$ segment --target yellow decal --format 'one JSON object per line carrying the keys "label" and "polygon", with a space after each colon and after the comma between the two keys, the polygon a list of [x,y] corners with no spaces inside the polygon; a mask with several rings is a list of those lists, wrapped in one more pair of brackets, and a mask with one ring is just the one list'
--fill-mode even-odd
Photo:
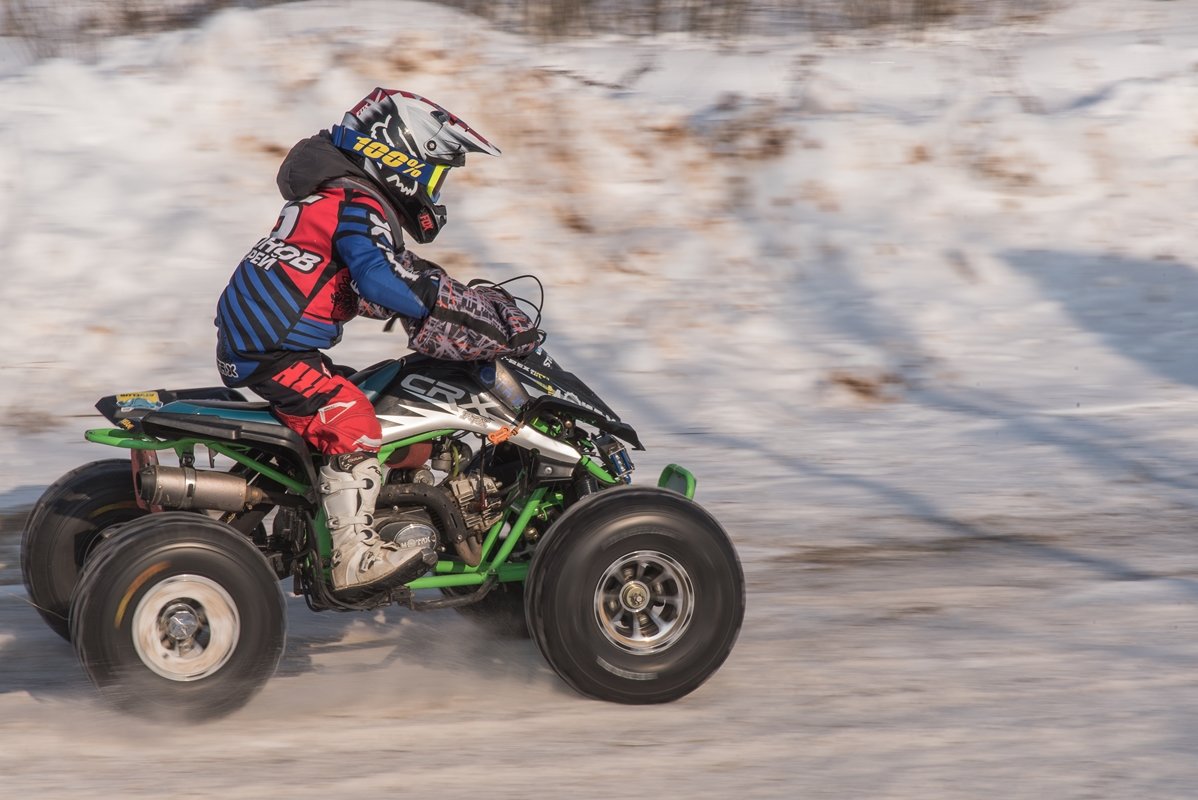
{"label": "yellow decal", "polygon": [[114,620],[114,627],[118,629],[122,621],[126,608],[134,593],[152,576],[170,567],[170,562],[164,561],[149,567],[136,577],[126,591],[119,604]]}
{"label": "yellow decal", "polygon": [[133,392],[120,394],[116,395],[116,401],[118,405],[123,405],[135,399],[142,399],[152,403],[160,403],[158,391],[143,391],[141,392]]}
{"label": "yellow decal", "polygon": [[354,150],[362,152],[366,157],[380,160],[387,166],[398,169],[404,167],[401,173],[416,177],[421,176],[423,170],[427,165],[404,152],[392,149],[385,144],[364,136],[358,136]]}

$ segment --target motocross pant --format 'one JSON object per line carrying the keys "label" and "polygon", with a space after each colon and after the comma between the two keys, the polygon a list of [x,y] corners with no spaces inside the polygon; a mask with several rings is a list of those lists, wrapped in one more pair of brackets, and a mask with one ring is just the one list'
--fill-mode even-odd
{"label": "motocross pant", "polygon": [[285,425],[295,431],[322,454],[333,455],[358,452],[377,453],[381,445],[381,428],[372,405],[361,390],[336,371],[331,361],[320,352],[308,352],[276,364],[270,377],[250,383],[247,387],[271,404],[273,413]]}

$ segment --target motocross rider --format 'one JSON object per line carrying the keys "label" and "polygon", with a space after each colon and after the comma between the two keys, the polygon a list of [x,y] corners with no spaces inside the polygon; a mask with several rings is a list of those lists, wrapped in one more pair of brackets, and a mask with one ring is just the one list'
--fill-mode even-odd
{"label": "motocross rider", "polygon": [[500,151],[462,120],[426,98],[404,91],[377,88],[344,115],[341,124],[297,143],[281,164],[276,181],[286,202],[270,235],[257,243],[242,260],[220,298],[215,323],[218,329],[217,364],[226,386],[248,388],[270,403],[275,416],[328,458],[319,470],[319,488],[332,540],[333,590],[380,588],[406,579],[424,558],[424,549],[383,541],[373,529],[373,515],[381,484],[381,427],[365,394],[345,377],[350,371],[336,365],[322,352],[339,342],[344,322],[354,317],[423,319],[436,301],[440,271],[405,250],[401,227],[419,244],[431,243],[446,222],[446,209],[437,203],[449,169],[463,165],[467,153],[498,155]]}

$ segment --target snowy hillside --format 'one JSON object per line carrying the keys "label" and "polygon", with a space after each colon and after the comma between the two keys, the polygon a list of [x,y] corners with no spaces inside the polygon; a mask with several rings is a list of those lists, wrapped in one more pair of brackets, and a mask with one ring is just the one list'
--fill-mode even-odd
{"label": "snowy hillside", "polygon": [[[1084,3],[1051,17],[982,30],[704,41],[677,36],[541,43],[495,32],[473,17],[420,3],[312,3],[220,13],[198,29],[109,41],[94,64],[54,59],[0,78],[0,160],[6,354],[2,357],[0,485],[14,502],[77,461],[102,455],[79,442],[97,396],[119,390],[213,384],[213,304],[237,260],[271,225],[279,207],[274,170],[291,143],[329,124],[375,84],[413,89],[459,112],[505,151],[500,160],[474,160],[447,184],[450,225],[436,244],[418,251],[462,277],[538,274],[546,284],[551,351],[594,384],[645,436],[651,462],[687,459],[722,502],[769,475],[770,487],[820,513],[863,502],[919,513],[981,513],[1028,498],[1038,512],[1153,502],[1159,487],[1108,481],[1147,472],[1168,486],[1189,480],[1182,449],[1198,376],[1187,346],[1198,328],[1193,188],[1198,177],[1198,22],[1192,3]],[[350,324],[338,360],[362,366],[403,347],[402,339],[363,319]],[[1138,446],[1153,452],[1130,464]]]}
{"label": "snowy hillside", "polygon": [[[476,18],[424,3],[353,0],[222,11],[195,29],[105,41],[93,61],[0,62],[0,514],[0,795],[36,798],[626,797],[942,800],[1187,800],[1196,796],[1198,568],[1193,532],[1198,493],[1198,237],[1198,1],[1062,0],[1059,12],[1002,25],[717,40],[676,35],[544,42],[497,31]],[[639,483],[676,461],[699,476],[697,499],[724,524],[740,552],[749,589],[744,629],[727,663],[705,686],[676,704],[636,707],[586,701],[557,679],[530,641],[502,639],[450,611],[314,614],[291,596],[284,661],[261,695],[231,719],[184,729],[120,717],[100,703],[69,648],[30,608],[19,575],[19,510],[75,464],[120,454],[82,441],[96,398],[116,391],[215,384],[213,306],[237,261],[271,226],[281,204],[273,180],[282,155],[379,85],[417,90],[460,114],[504,151],[451,174],[445,193],[451,222],[433,246],[415,249],[465,279],[537,273],[546,285],[548,346],[640,432]],[[403,350],[403,338],[358,319],[333,356],[362,366]]]}

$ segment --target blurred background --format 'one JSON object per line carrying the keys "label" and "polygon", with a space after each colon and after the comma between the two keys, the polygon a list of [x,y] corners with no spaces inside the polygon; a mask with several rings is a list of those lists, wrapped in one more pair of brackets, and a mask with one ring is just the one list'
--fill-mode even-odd
{"label": "blurred background", "polygon": [[[1029,19],[1064,5],[1068,0],[787,0],[514,0],[431,0],[436,4],[448,6],[485,18],[495,26],[525,34],[550,37],[608,34],[651,35],[674,32],[724,37],[748,34],[775,34],[800,31],[841,31],[890,26],[913,30],[944,24],[976,26]],[[216,12],[230,7],[261,8],[290,0],[127,0],[120,2],[48,2],[44,0],[4,0],[4,35],[16,37],[38,54],[60,53],[97,37],[137,33],[190,26]]]}
{"label": "blurred background", "polygon": [[[224,776],[186,768],[194,795],[262,796],[259,749],[307,779],[295,797],[329,793],[330,779],[296,754],[314,717],[338,738],[342,758],[384,741],[443,766],[445,751],[484,733],[527,744],[548,795],[636,789],[667,797],[1186,798],[1194,796],[1195,616],[1198,369],[1192,344],[1198,332],[1198,4],[1192,0],[532,0],[228,2],[0,0],[0,508],[11,522],[66,469],[111,454],[82,442],[82,430],[102,425],[91,404],[111,392],[215,384],[213,306],[237,262],[272,226],[281,205],[274,174],[291,144],[329,126],[376,85],[419,92],[462,116],[504,151],[501,159],[473,159],[446,182],[449,225],[432,246],[413,249],[464,279],[540,276],[549,348],[640,432],[639,482],[675,461],[697,473],[700,500],[731,532],[749,579],[749,613],[739,646],[712,683],[680,705],[636,712],[584,704],[555,684],[528,647],[487,641],[452,647],[437,638],[445,619],[309,620],[298,610],[288,670],[243,717],[190,738],[191,751],[229,766]],[[66,658],[21,604],[14,520],[0,544],[0,730],[33,748],[0,759],[8,784],[46,797],[97,784],[125,797],[162,787],[129,779],[148,758],[176,762],[156,732],[122,730],[140,749],[104,744],[109,725]],[[516,758],[476,759],[448,791],[434,770],[364,775],[363,791],[418,789],[464,796],[499,777],[511,796],[528,771]],[[360,367],[406,351],[403,338],[357,319],[332,355]],[[396,675],[437,684],[437,694],[401,713]],[[346,674],[381,698],[343,711]],[[407,724],[422,726],[422,742],[395,736]],[[68,741],[75,769],[55,775]]]}
{"label": "blurred background", "polygon": [[[1197,375],[1180,346],[1192,332],[1192,181],[1197,175],[1192,3],[1037,0],[822,0],[462,2],[55,2],[6,0],[2,17],[0,147],[4,330],[17,345],[4,358],[0,398],[11,457],[0,459],[0,483],[38,485],[56,476],[57,460],[25,457],[24,445],[74,457],[94,399],[111,391],[213,383],[211,309],[235,263],[270,228],[280,205],[273,174],[292,143],[330,125],[376,84],[417,90],[462,115],[505,151],[500,160],[474,160],[448,183],[449,228],[423,255],[466,277],[541,276],[552,350],[655,436],[725,435],[726,452],[701,449],[713,462],[768,453],[784,482],[795,476],[795,449],[778,446],[777,429],[799,432],[811,462],[861,458],[847,473],[883,468],[933,428],[943,437],[999,417],[1084,412],[1097,407],[1189,402]],[[948,455],[848,492],[908,510],[930,477],[986,486],[935,501],[967,507],[1060,483],[1078,458],[1094,471],[1089,428],[1050,448],[1043,468],[1025,463],[976,475]],[[405,346],[358,320],[336,352],[340,361],[363,366]],[[994,439],[1041,447],[1050,432],[1025,421],[993,430]],[[1066,510],[1092,502],[1089,486],[1073,496],[1060,485],[1039,502]],[[816,486],[849,502],[841,473],[824,473],[803,461]],[[876,442],[846,452],[842,425],[859,437],[861,420],[877,423]]]}

